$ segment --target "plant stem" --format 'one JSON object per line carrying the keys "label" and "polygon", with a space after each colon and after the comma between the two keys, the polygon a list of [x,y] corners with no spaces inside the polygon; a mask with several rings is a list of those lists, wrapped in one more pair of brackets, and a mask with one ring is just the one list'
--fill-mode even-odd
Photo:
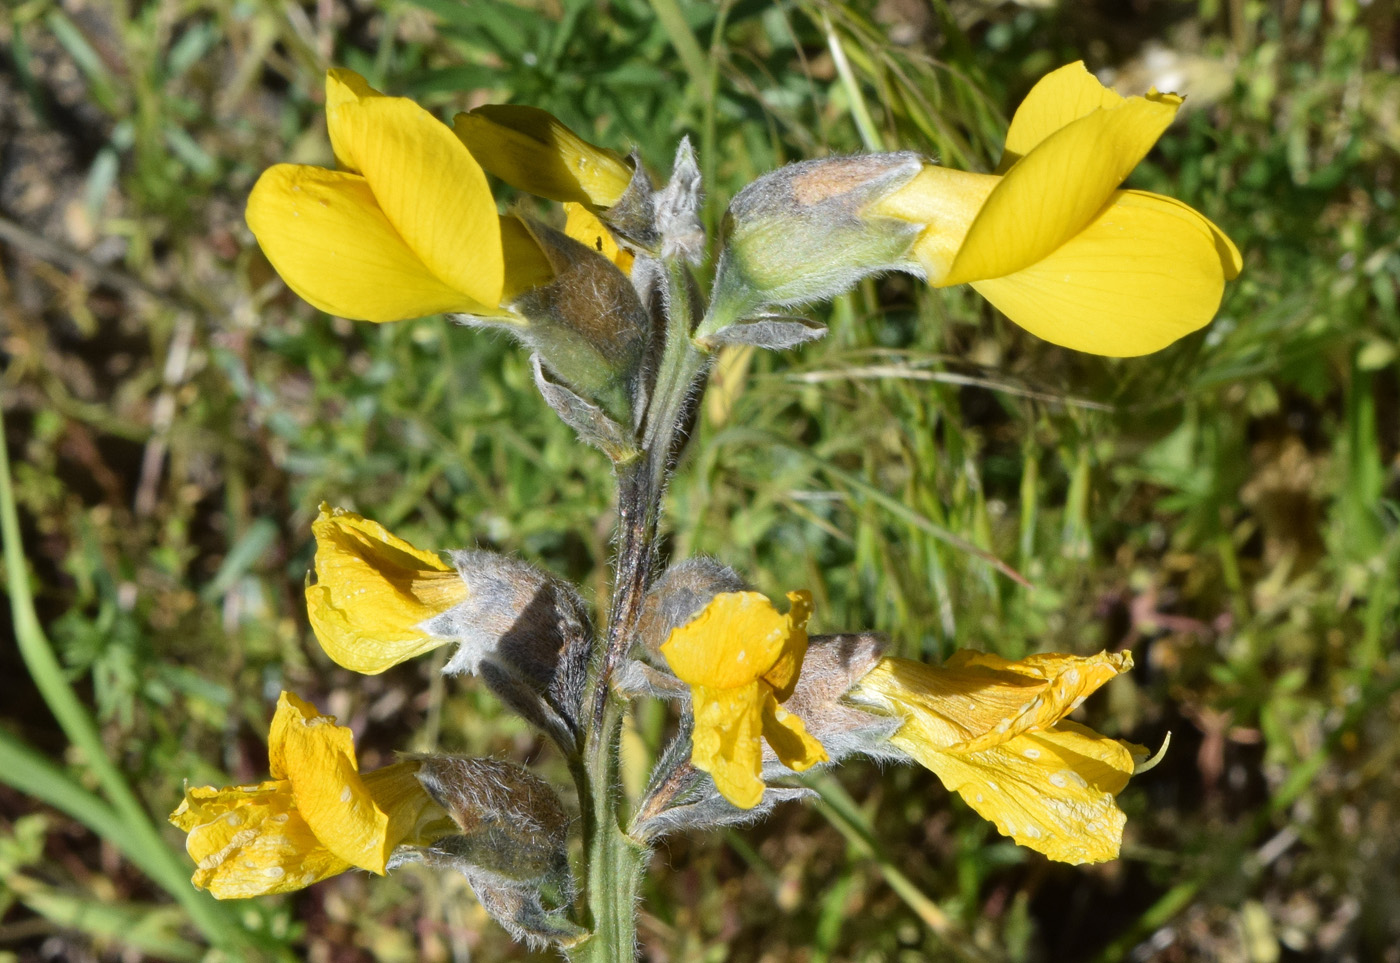
{"label": "plant stem", "polygon": [[573,963],[634,963],[636,952],[635,906],[647,854],[646,848],[628,837],[620,823],[618,807],[621,797],[619,762],[619,740],[626,706],[621,699],[610,695],[606,700],[601,726],[592,731],[587,761],[586,796],[581,800],[584,804],[585,841],[588,870],[585,895],[592,931],[591,937],[567,953]]}
{"label": "plant stem", "polygon": [[700,391],[709,360],[690,341],[697,309],[692,284],[684,266],[675,262],[667,265],[667,316],[657,329],[665,332],[665,342],[642,437],[643,456],[617,468],[618,527],[613,585],[607,630],[599,637],[585,700],[586,723],[582,762],[574,772],[582,813],[585,859],[583,903],[591,936],[565,952],[574,963],[633,963],[636,956],[636,900],[650,848],[626,833],[619,746],[628,701],[614,690],[612,680],[633,642],[650,582],[657,565],[657,538],[666,484],[674,463],[676,440],[689,403]]}
{"label": "plant stem", "polygon": [[603,634],[585,704],[589,713],[581,771],[575,772],[582,815],[585,855],[584,900],[591,936],[566,952],[575,963],[634,963],[636,951],[635,904],[647,853],[645,847],[632,840],[622,828],[619,744],[627,703],[611,687],[612,674],[625,655],[638,621],[654,561],[661,488],[652,475],[650,460],[645,457],[619,469],[617,560],[607,631]]}

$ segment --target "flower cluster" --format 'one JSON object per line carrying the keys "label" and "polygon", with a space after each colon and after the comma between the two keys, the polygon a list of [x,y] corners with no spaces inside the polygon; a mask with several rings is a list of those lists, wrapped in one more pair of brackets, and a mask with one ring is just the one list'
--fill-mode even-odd
{"label": "flower cluster", "polygon": [[[688,269],[704,255],[698,164],[682,143],[668,183],[657,190],[639,162],[587,143],[544,111],[500,104],[457,115],[451,128],[407,99],[383,96],[350,70],[326,76],[327,125],[338,170],[283,164],[266,171],[249,197],[247,220],[266,256],[292,289],[320,310],[382,322],[436,313],[508,331],[532,351],[536,387],[564,421],[611,458],[618,478],[618,555],[607,624],[597,627],[576,587],[523,561],[480,550],[424,551],[356,513],[324,506],[312,526],[317,552],[305,593],[310,624],[324,652],[341,667],[371,675],[448,644],[445,674],[471,674],[552,741],[569,765],[582,815],[576,822],[549,784],[521,767],[496,760],[424,755],[361,774],[349,730],[284,692],[269,732],[269,780],[252,786],[191,788],[170,820],[187,832],[197,885],[224,899],[290,891],[355,867],[379,874],[410,860],[463,873],[488,911],[521,940],[569,949],[596,939],[624,940],[649,845],[662,833],[742,822],[805,793],[797,774],[855,755],[921,763],[1005,835],[1060,862],[1089,863],[1117,857],[1126,820],[1115,799],[1147,757],[1144,748],[1106,737],[1066,718],[1101,686],[1132,667],[1131,653],[1041,654],[1017,661],[961,650],[939,667],[888,656],[876,634],[808,636],[811,594],[791,591],[785,612],[709,558],[662,564],[659,529],[662,498],[717,348],[731,343],[783,349],[823,336],[825,327],[778,310],[837,295],[868,274],[905,270],[938,287],[969,283],[1015,323],[1056,344],[1111,357],[1150,353],[1209,323],[1242,258],[1219,228],[1182,202],[1120,186],[1170,124],[1182,100],[1171,93],[1122,98],[1073,63],[1043,78],[1016,112],[995,174],[950,171],[909,152],[799,162],[757,179],[732,200],[708,298]],[[636,697],[664,698],[678,707],[678,725],[628,823],[619,811],[621,722]],[[564,207],[541,220],[521,206],[501,215],[486,175]],[[567,856],[573,824],[586,833],[584,905]]]}

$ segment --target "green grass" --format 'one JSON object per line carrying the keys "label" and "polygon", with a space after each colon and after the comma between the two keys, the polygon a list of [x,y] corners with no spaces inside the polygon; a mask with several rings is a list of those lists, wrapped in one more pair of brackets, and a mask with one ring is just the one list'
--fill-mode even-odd
{"label": "green grass", "polygon": [[[281,288],[240,220],[248,187],[271,162],[329,160],[318,98],[327,58],[445,114],[493,99],[541,105],[600,144],[635,148],[660,173],[682,133],[699,147],[712,227],[735,190],[778,163],[869,146],[918,149],[972,170],[994,164],[1008,112],[1040,73],[1081,56],[1140,91],[1155,79],[1141,64],[1172,61],[1189,106],[1131,183],[1184,198],[1219,222],[1246,254],[1215,324],[1151,359],[1119,362],[1075,356],[1021,333],[968,292],[930,292],[905,277],[869,282],[830,308],[831,336],[793,353],[755,357],[729,405],[702,423],[669,500],[673,554],[715,554],[771,595],[807,586],[817,598],[816,631],[878,628],[901,654],[934,660],[964,646],[1013,655],[1132,646],[1139,667],[1084,707],[1099,730],[1154,745],[1173,732],[1167,760],[1121,796],[1131,819],[1122,861],[1068,869],[1008,845],[920,769],[840,768],[815,807],[790,806],[751,830],[670,841],[654,862],[641,931],[654,960],[1391,960],[1400,938],[1400,779],[1400,304],[1400,138],[1395,15],[1386,4],[1157,3],[1136,16],[952,2],[905,5],[383,2],[332,8],[166,0],[98,6],[24,0],[0,18],[0,128],[10,146],[0,178],[0,392],[24,557],[41,631],[0,652],[0,958],[195,959],[221,926],[249,936],[230,958],[523,960],[457,881],[408,870],[386,881],[347,875],[294,896],[219,908],[183,893],[169,867],[188,868],[164,817],[190,782],[250,781],[266,771],[265,726],[278,688],[293,687],[358,729],[366,766],[429,747],[558,765],[539,740],[471,683],[438,683],[427,659],[369,679],[330,667],[309,634],[299,591],[312,554],[309,524],[321,499],[364,512],[423,546],[485,546],[525,556],[605,598],[612,488],[603,456],[581,448],[536,395],[522,352],[436,319],[374,327],[324,318]],[[24,615],[18,544],[7,533],[9,612]],[[959,542],[1000,558],[1032,583],[1023,588]]]}

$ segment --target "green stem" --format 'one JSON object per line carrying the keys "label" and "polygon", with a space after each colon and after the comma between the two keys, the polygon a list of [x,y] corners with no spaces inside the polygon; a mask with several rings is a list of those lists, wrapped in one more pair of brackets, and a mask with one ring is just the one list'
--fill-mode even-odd
{"label": "green stem", "polygon": [[628,708],[626,698],[614,691],[611,680],[632,646],[649,585],[657,564],[657,537],[666,482],[673,464],[677,434],[688,405],[701,387],[708,359],[691,342],[696,306],[690,278],[682,264],[668,264],[666,341],[643,433],[643,458],[617,468],[618,529],[614,580],[607,629],[599,638],[584,704],[588,713],[582,761],[574,770],[582,816],[585,858],[582,914],[592,934],[566,953],[574,963],[633,963],[636,955],[635,907],[649,848],[626,833],[619,749],[623,722]]}
{"label": "green stem", "polygon": [[588,871],[585,896],[592,936],[568,952],[568,958],[575,963],[634,963],[636,956],[635,906],[647,856],[646,848],[628,837],[620,823],[619,803],[622,798],[618,750],[625,704],[615,696],[608,696],[601,725],[592,731],[586,767],[584,818]]}
{"label": "green stem", "polygon": [[247,947],[248,938],[209,897],[195,890],[189,881],[189,868],[165,842],[146,811],[110,757],[93,720],[69,684],[62,667],[40,625],[33,605],[3,430],[0,425],[0,531],[3,535],[7,587],[18,649],[38,690],[70,742],[77,747],[111,806],[111,812],[122,828],[119,845],[126,852],[140,851],[141,857],[133,860],[182,905],[192,921],[211,943],[229,947]]}

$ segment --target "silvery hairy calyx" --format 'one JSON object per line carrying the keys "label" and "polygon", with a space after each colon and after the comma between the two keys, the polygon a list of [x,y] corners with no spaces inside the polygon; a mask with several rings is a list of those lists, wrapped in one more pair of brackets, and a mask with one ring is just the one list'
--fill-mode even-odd
{"label": "silvery hairy calyx", "polygon": [[[445,674],[474,677],[554,743],[573,778],[565,792],[517,763],[446,755],[406,755],[383,769],[360,771],[351,732],[295,694],[284,691],[269,726],[268,780],[256,785],[190,788],[171,820],[187,833],[195,884],[224,899],[288,892],[355,868],[382,875],[408,862],[464,875],[484,908],[516,938],[582,960],[632,960],[639,885],[651,851],[663,836],[756,821],[778,804],[811,796],[801,774],[856,756],[924,765],[1006,836],[1053,859],[1077,864],[1117,858],[1126,821],[1114,798],[1148,762],[1144,747],[1109,738],[1065,718],[1098,688],[1133,665],[1130,653],[1039,654],[1018,661],[962,650],[937,667],[886,655],[886,641],[871,632],[808,636],[812,595],[791,585],[756,591],[720,559],[664,557],[659,537],[664,490],[691,435],[713,359],[730,345],[788,351],[825,335],[825,326],[798,313],[879,272],[907,272],[937,287],[969,283],[1018,325],[1069,348],[1120,357],[1150,353],[1209,323],[1241,256],[1217,226],[1180,201],[1119,186],[1170,124],[1182,99],[1169,93],[1123,98],[1074,63],[1043,78],[1014,115],[1000,166],[985,175],[941,168],[913,151],[804,161],[764,175],[731,200],[717,244],[702,230],[700,170],[686,140],[660,187],[640,162],[586,142],[542,110],[498,104],[455,116],[451,127],[407,99],[384,96],[348,70],[327,75],[327,124],[335,169],[285,164],[267,170],[249,197],[248,226],[287,285],[320,310],[384,323],[435,313],[509,334],[529,351],[535,384],[550,409],[611,462],[618,492],[611,595],[591,606],[571,583],[520,560],[485,551],[418,548],[359,513],[324,505],[313,527],[318,552],[305,590],[310,622],[323,651],[339,665],[367,675],[448,645]],[[653,762],[641,798],[627,804],[618,747],[625,718],[640,699],[672,705],[675,734]],[[559,207],[497,207],[487,175]]]}

